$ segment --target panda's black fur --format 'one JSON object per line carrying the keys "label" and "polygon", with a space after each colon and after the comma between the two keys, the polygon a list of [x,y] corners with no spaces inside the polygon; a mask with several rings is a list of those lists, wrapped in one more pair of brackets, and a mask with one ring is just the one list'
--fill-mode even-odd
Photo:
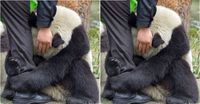
{"label": "panda's black fur", "polygon": [[[98,89],[96,81],[90,69],[90,66],[88,62],[84,59],[83,60],[83,56],[87,54],[90,50],[88,37],[82,24],[80,24],[80,25],[73,29],[70,41],[69,42],[66,47],[63,47],[56,55],[46,58],[39,56],[41,57],[35,57],[34,60],[38,66],[37,67],[37,68],[30,72],[26,72],[19,75],[15,76],[10,79],[11,86],[14,90],[19,91],[41,91],[51,96],[57,100],[66,100],[66,103],[76,104],[89,103],[97,103],[98,101]],[[62,41],[58,41],[56,40],[60,40],[59,33],[58,34],[57,39],[53,40],[55,47],[62,43]],[[58,7],[63,9],[65,7]],[[76,21],[72,21],[70,22],[74,22]],[[71,24],[67,24],[65,25],[69,25]],[[69,34],[65,34],[63,35],[67,35]]]}
{"label": "panda's black fur", "polygon": [[[108,81],[106,86],[108,89],[112,88],[112,90],[120,92],[130,92],[142,91],[153,98],[155,100],[164,100],[168,104],[181,104],[196,103],[198,100],[198,89],[195,77],[192,73],[190,63],[188,63],[188,60],[183,58],[185,55],[189,53],[190,49],[189,45],[189,41],[182,24],[181,24],[172,29],[171,38],[165,47],[161,47],[161,50],[151,54],[147,54],[143,56],[136,53],[133,54],[141,56],[138,60],[134,60],[138,65],[133,71],[125,72],[114,77],[110,77]],[[153,48],[158,48],[159,46],[167,42],[163,43],[162,38],[158,37],[160,33],[154,33],[161,27],[159,27],[151,32],[153,32]],[[159,13],[166,13],[162,15],[168,15],[173,18],[178,17],[172,20],[175,23],[182,20],[174,13],[170,10],[172,14],[168,14],[169,9],[164,7],[158,6],[156,9],[165,10]],[[164,18],[158,17],[164,20],[169,20],[168,18]],[[113,95],[110,91],[107,95]],[[171,34],[161,34],[164,35],[169,35]],[[136,23],[133,21],[129,23]],[[167,24],[163,24],[164,27]],[[130,25],[135,26],[135,24]],[[173,25],[173,22],[169,22],[172,23]]]}

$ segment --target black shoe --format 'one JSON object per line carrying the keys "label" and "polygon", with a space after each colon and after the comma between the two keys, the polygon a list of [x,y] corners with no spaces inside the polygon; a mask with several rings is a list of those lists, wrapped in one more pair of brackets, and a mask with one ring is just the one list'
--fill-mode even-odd
{"label": "black shoe", "polygon": [[22,93],[16,92],[16,93],[13,99],[13,104],[42,104],[52,101],[52,98],[50,96],[40,93]]}
{"label": "black shoe", "polygon": [[149,96],[143,94],[133,93],[115,93],[115,97],[113,99],[113,104],[142,104],[148,102],[152,100]]}

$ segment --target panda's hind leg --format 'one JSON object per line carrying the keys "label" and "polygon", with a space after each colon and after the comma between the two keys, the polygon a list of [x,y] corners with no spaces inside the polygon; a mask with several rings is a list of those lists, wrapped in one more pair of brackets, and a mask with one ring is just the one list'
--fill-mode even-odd
{"label": "panda's hind leg", "polygon": [[198,100],[198,89],[195,77],[194,76],[192,73],[188,64],[185,60],[181,59],[174,61],[172,67],[170,71],[170,73],[174,82],[174,88],[172,89],[171,96],[167,97],[166,102],[168,104],[181,104],[196,103]]}
{"label": "panda's hind leg", "polygon": [[83,59],[73,60],[72,68],[69,73],[69,76],[71,80],[72,86],[71,92],[71,96],[67,97],[66,99],[67,101],[65,102],[69,103],[70,102],[72,104],[77,104],[97,103],[99,98],[99,93],[97,85],[96,80],[90,69],[89,64]]}

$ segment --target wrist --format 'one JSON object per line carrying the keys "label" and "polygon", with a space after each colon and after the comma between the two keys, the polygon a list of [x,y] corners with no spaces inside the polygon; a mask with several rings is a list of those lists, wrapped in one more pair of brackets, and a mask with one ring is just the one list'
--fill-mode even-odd
{"label": "wrist", "polygon": [[148,27],[142,27],[137,29],[140,31],[147,31],[151,29]]}
{"label": "wrist", "polygon": [[49,28],[39,28],[39,30],[45,31],[49,31],[51,29]]}

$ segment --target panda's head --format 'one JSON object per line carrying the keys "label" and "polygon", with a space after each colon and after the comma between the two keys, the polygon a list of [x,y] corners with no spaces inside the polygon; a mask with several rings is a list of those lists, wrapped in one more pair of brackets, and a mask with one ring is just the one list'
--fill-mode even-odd
{"label": "panda's head", "polygon": [[[82,22],[80,16],[74,11],[68,8],[61,6],[57,6],[57,10],[52,22],[50,29],[52,33],[53,37],[52,44],[52,48],[49,49],[46,53],[42,55],[43,57],[48,59],[49,58],[57,54],[58,53],[69,44],[70,41],[72,36],[73,30],[80,25],[82,25]],[[38,32],[37,29],[32,29],[33,38],[35,37],[36,40],[37,32]],[[34,39],[34,46],[36,46],[36,43]]]}
{"label": "panda's head", "polygon": [[[143,57],[147,59],[157,54],[158,53],[164,48],[168,45],[171,39],[174,29],[179,26],[183,24],[182,23],[180,16],[174,11],[168,8],[161,6],[157,6],[157,10],[150,27],[151,33],[152,31],[153,38],[152,43],[152,47],[146,54],[142,55]],[[134,38],[134,44],[135,46],[137,31],[134,27],[132,30]],[[137,50],[138,49],[135,49],[136,53],[138,53]]]}
{"label": "panda's head", "polygon": [[[174,11],[168,8],[161,6],[157,6],[157,11],[154,17],[151,25],[150,28],[153,35],[153,39],[152,44],[153,42],[152,46],[157,45],[154,47],[158,48],[156,47],[163,47],[163,48],[167,46],[168,45],[170,40],[171,40],[172,34],[175,28],[181,25],[182,23],[180,16]],[[159,41],[161,42],[160,46],[158,46],[159,44],[154,44],[154,41],[160,40],[158,39],[162,39],[163,41],[164,42]],[[159,37],[161,38],[158,38]]]}
{"label": "panda's head", "polygon": [[[56,39],[54,40],[59,39],[57,35],[59,35],[60,36],[64,43],[64,47],[66,47],[71,39],[72,33],[75,28],[82,24],[80,16],[74,11],[68,8],[61,6],[57,6],[57,10],[50,28],[53,35],[57,37],[58,38],[53,38]],[[57,47],[57,44],[56,45]]]}

